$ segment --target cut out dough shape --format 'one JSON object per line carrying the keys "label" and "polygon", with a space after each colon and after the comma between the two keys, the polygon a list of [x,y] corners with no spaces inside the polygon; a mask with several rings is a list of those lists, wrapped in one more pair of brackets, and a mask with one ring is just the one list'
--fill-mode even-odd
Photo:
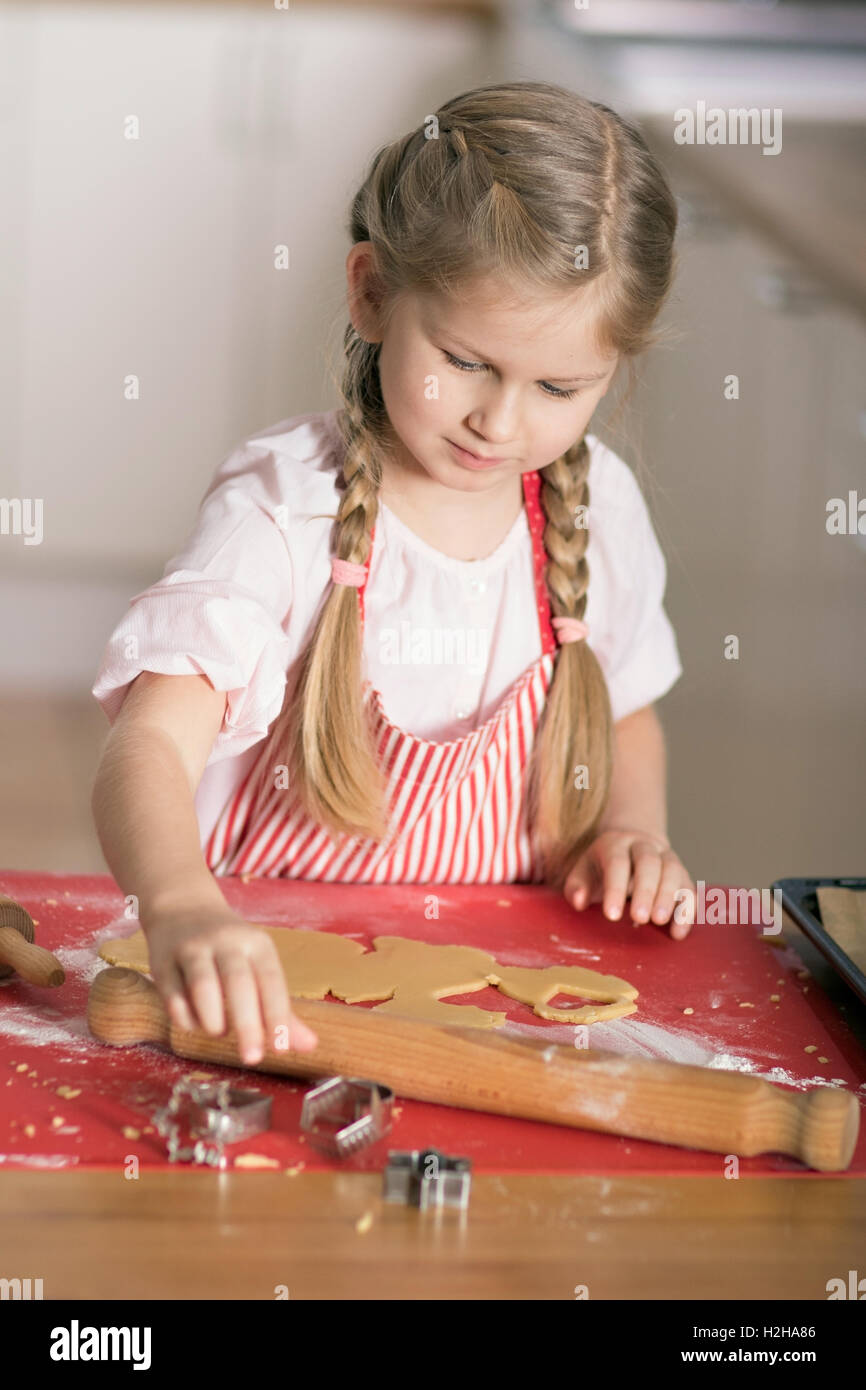
{"label": "cut out dough shape", "polygon": [[[292,997],[321,1000],[329,994],[348,1003],[380,1001],[375,1011],[436,1022],[491,1028],[503,1026],[507,1015],[467,1005],[451,1005],[439,1002],[444,996],[468,994],[493,984],[505,995],[530,1005],[538,1017],[573,1024],[586,1024],[636,1013],[637,989],[624,980],[576,966],[556,965],[538,969],[505,966],[481,949],[457,945],[438,946],[393,936],[376,937],[369,952],[356,941],[334,933],[263,927],[275,943]],[[129,937],[105,940],[99,954],[112,964],[149,972],[147,940],[140,930]],[[602,1002],[582,1005],[574,1009],[552,1008],[547,1002],[560,993]]]}

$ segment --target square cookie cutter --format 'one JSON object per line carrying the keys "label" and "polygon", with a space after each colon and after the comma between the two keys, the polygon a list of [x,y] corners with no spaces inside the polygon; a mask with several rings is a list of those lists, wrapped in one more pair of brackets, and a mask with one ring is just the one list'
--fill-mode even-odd
{"label": "square cookie cutter", "polygon": [[387,1164],[383,1177],[383,1199],[387,1202],[418,1206],[421,1210],[446,1206],[465,1210],[468,1206],[471,1187],[471,1160],[464,1157],[450,1156],[434,1149],[407,1151],[389,1151]]}
{"label": "square cookie cutter", "polygon": [[312,1146],[333,1157],[347,1158],[381,1139],[391,1129],[394,1092],[383,1084],[360,1078],[336,1076],[318,1084],[308,1091],[303,1099],[300,1125]]}

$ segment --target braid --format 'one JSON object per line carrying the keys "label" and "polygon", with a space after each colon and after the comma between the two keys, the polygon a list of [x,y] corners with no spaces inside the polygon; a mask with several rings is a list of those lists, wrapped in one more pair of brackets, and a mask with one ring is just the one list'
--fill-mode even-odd
{"label": "braid", "polygon": [[[555,670],[542,715],[528,777],[528,798],[548,881],[561,886],[569,869],[594,837],[609,794],[612,756],[612,720],[607,685],[595,654],[583,641],[560,646],[555,659]],[[554,616],[583,617],[588,597],[589,567],[586,555],[589,531],[574,524],[578,507],[588,507],[590,454],[584,437],[563,455],[541,470],[540,501],[546,517],[544,540],[548,561],[544,574]]]}
{"label": "braid", "polygon": [[[385,785],[375,754],[367,707],[360,694],[362,681],[362,631],[357,590],[335,584],[326,598],[312,638],[303,655],[294,686],[287,685],[282,712],[271,734],[271,753],[285,740],[290,789],[297,790],[306,813],[335,832],[382,838],[386,832]],[[343,443],[342,489],[335,521],[334,554],[341,559],[363,564],[369,556],[382,474],[378,422],[384,413],[378,376],[378,346],[362,340],[351,326],[346,332],[347,365],[341,389],[346,407],[337,416]],[[262,760],[267,772],[258,788],[252,815],[255,819],[273,793],[271,754]]]}
{"label": "braid", "polygon": [[336,518],[337,531],[334,552],[341,559],[364,564],[369,556],[371,535],[378,511],[378,493],[382,475],[380,458],[376,445],[377,401],[383,412],[376,361],[379,346],[364,341],[350,325],[346,335],[346,350],[349,362],[345,376],[343,395],[345,406],[338,419],[344,447],[343,486]]}
{"label": "braid", "polygon": [[[445,127],[444,133],[450,137],[450,142],[459,158],[467,157],[469,153],[469,145],[464,132],[459,126]],[[440,127],[440,133],[442,133],[442,127]]]}
{"label": "braid", "polygon": [[554,616],[583,617],[586,605],[590,570],[586,558],[588,530],[575,524],[578,507],[588,507],[589,499],[588,475],[590,459],[585,437],[577,445],[542,470],[540,499],[547,521],[544,533],[544,542],[548,560],[545,576]]}

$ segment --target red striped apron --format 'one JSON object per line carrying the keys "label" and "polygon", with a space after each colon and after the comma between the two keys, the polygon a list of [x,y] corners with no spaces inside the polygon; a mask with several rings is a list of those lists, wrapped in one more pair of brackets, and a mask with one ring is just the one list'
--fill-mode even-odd
{"label": "red striped apron", "polygon": [[[524,502],[531,534],[542,653],[513,684],[487,722],[461,738],[440,742],[415,737],[388,721],[379,692],[365,680],[362,694],[372,723],[377,754],[385,776],[389,816],[387,834],[382,841],[334,834],[310,818],[290,789],[275,788],[252,825],[250,811],[259,777],[273,774],[262,765],[268,743],[222,811],[204,847],[205,860],[214,874],[362,883],[453,883],[538,882],[543,877],[526,813],[525,772],[554,667],[556,647],[544,577],[543,516],[539,502],[540,478],[537,472],[523,473]],[[357,592],[363,624],[363,585]]]}

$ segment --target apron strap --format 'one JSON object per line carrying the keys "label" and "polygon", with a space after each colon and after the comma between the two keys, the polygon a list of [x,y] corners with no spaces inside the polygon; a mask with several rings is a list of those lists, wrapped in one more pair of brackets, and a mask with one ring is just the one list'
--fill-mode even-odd
{"label": "apron strap", "polygon": [[534,580],[542,650],[544,654],[556,653],[558,646],[552,625],[549,598],[544,577],[547,558],[543,540],[543,533],[546,522],[540,502],[541,479],[538,470],[522,474],[525,506],[532,539]]}

